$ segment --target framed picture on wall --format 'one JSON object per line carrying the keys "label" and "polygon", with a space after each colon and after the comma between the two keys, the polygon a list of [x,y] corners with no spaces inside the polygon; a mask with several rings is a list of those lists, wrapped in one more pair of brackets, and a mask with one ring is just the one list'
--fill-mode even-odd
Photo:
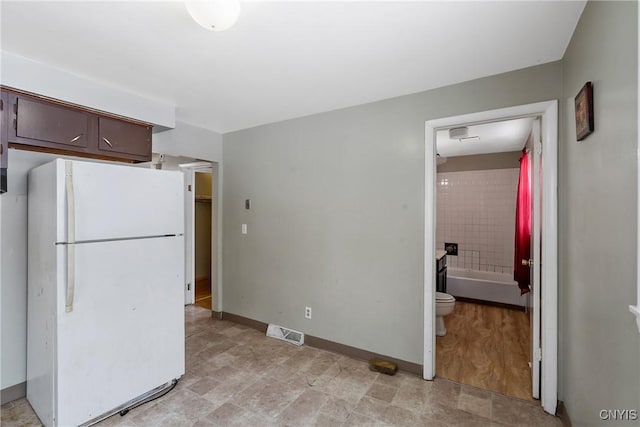
{"label": "framed picture on wall", "polygon": [[593,132],[594,128],[593,97],[593,87],[591,82],[587,82],[582,88],[575,98],[575,111],[576,131],[577,141],[582,141],[590,134]]}

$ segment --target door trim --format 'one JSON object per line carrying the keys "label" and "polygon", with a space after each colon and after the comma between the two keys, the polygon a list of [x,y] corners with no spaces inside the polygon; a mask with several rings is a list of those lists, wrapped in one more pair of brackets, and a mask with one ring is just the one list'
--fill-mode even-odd
{"label": "door trim", "polygon": [[558,100],[547,101],[438,119],[430,120],[425,123],[425,199],[424,222],[424,257],[431,262],[424,262],[424,333],[423,378],[431,381],[435,375],[435,273],[435,209],[436,155],[435,137],[437,130],[463,124],[479,123],[524,117],[542,116],[542,134],[544,147],[542,156],[543,176],[542,257],[545,263],[542,273],[542,280],[545,290],[542,294],[542,308],[541,312],[542,334],[541,403],[546,412],[555,414],[557,402],[557,339],[558,331],[557,308],[557,279],[558,273],[557,250],[558,217],[557,212],[557,161],[558,139]]}
{"label": "door trim", "polygon": [[[637,139],[638,137],[637,167],[637,233],[636,240],[637,252],[636,256],[637,268],[636,286],[637,290],[636,295],[636,305],[630,305],[629,308],[630,312],[636,317],[636,324],[638,328],[638,332],[640,332],[640,132],[638,132]],[[640,85],[640,43],[638,46],[638,85]],[[640,97],[639,95],[637,100],[638,110],[638,129],[640,129]],[[640,19],[640,8],[638,8],[638,19]],[[640,37],[640,25],[638,31],[638,37]]]}
{"label": "door trim", "polygon": [[531,345],[532,397],[540,400],[541,366],[539,359],[542,346],[541,341],[541,269],[542,250],[541,245],[541,213],[543,213],[540,183],[540,171],[542,166],[543,140],[541,119],[537,117],[533,122],[532,135],[532,148],[530,154],[532,160],[530,172],[530,185],[533,191],[531,201],[532,219],[531,253],[530,257],[533,261],[533,265],[530,270],[532,281],[531,285],[530,300],[532,299],[531,334],[530,341]]}
{"label": "door trim", "polygon": [[[212,311],[218,312],[222,312],[222,238],[221,234],[222,226],[222,217],[221,213],[222,205],[222,187],[221,166],[218,162],[196,161],[196,162],[181,164],[179,166],[183,173],[190,175],[192,183],[195,183],[195,172],[211,173],[213,182],[212,190],[211,247],[212,258],[211,263],[212,274],[211,279]],[[195,303],[195,265],[193,254],[195,239],[193,235],[195,231],[195,192],[189,194],[185,191],[185,197],[191,197],[192,212],[193,216],[191,220],[190,230],[185,229],[185,233],[189,232],[192,233],[192,247],[185,246],[185,262],[190,259],[191,265],[193,286],[191,290],[191,304]]]}

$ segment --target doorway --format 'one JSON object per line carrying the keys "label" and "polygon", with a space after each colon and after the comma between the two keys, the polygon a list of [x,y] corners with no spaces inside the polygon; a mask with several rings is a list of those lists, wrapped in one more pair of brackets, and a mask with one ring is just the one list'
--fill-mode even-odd
{"label": "doorway", "polygon": [[184,173],[185,195],[185,305],[194,304],[215,312],[221,310],[221,293],[219,289],[221,281],[220,262],[220,236],[219,232],[221,225],[219,212],[221,208],[220,194],[221,182],[218,163],[200,161],[182,164],[179,166]]}
{"label": "doorway", "polygon": [[[424,281],[424,378],[428,380],[433,379],[436,373],[435,293],[436,289],[436,193],[436,132],[440,130],[511,119],[540,117],[541,121],[540,133],[544,148],[541,153],[536,152],[544,166],[541,174],[542,182],[540,201],[544,209],[538,224],[541,228],[541,257],[532,260],[533,271],[538,273],[538,290],[533,280],[533,314],[539,313],[540,317],[532,322],[533,331],[531,335],[533,348],[532,379],[532,396],[540,398],[544,411],[555,414],[557,400],[557,220],[557,156],[558,114],[557,101],[543,102],[428,121],[425,127],[425,258]],[[545,293],[541,295],[539,287],[540,278],[545,285]],[[536,391],[536,374],[541,388]],[[540,268],[541,259],[545,259],[544,268]],[[536,346],[535,339],[541,340]],[[535,332],[538,327],[541,333]]]}
{"label": "doorway", "polygon": [[195,305],[211,310],[212,306],[211,278],[212,274],[211,264],[212,254],[212,172],[195,172],[195,182],[194,189],[195,193],[194,214],[194,264],[195,278],[194,282],[195,286]]}
{"label": "doorway", "polygon": [[[443,317],[443,328],[436,328],[436,376],[525,400],[533,400],[532,379],[532,332],[527,310],[529,293],[522,295],[514,275],[514,268],[522,269],[528,278],[529,268],[515,263],[516,221],[521,167],[527,178],[522,180],[522,189],[530,190],[528,161],[533,157],[534,127],[539,129],[539,120],[529,117],[479,124],[471,124],[437,131],[436,218],[436,254],[438,269],[436,316],[448,307],[453,311]],[[446,294],[455,298],[455,302],[443,302]],[[529,281],[522,284],[528,290]]]}

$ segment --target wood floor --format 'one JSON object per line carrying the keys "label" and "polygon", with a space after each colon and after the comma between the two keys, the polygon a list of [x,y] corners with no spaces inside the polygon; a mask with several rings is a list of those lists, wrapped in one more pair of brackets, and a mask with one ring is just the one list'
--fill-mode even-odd
{"label": "wood floor", "polygon": [[195,298],[195,305],[211,310],[212,308],[212,304],[211,287],[210,278],[206,277],[196,279]]}
{"label": "wood floor", "polygon": [[448,335],[436,338],[436,376],[457,382],[497,392],[505,395],[527,400],[533,400],[531,396],[531,371],[528,364],[530,349],[530,327],[528,314],[522,311],[467,302],[456,301],[454,312],[444,318]]}

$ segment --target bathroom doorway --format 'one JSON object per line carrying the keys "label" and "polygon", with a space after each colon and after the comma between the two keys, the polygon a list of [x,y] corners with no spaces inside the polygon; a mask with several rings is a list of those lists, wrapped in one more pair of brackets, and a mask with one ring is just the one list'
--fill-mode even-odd
{"label": "bathroom doorway", "polygon": [[[530,396],[540,399],[545,412],[555,413],[557,398],[557,293],[557,204],[556,198],[557,168],[557,101],[544,102],[429,121],[426,123],[425,190],[425,258],[425,291],[424,379],[432,379],[438,373],[437,368],[445,369],[445,365],[437,363],[437,350],[435,328],[436,299],[436,250],[445,248],[436,247],[437,237],[437,219],[442,213],[437,203],[436,141],[438,132],[458,128],[458,133],[453,132],[458,148],[463,145],[476,147],[491,145],[491,141],[465,141],[470,144],[460,144],[465,138],[475,136],[459,134],[461,128],[519,119],[540,120],[539,133],[541,144],[531,143],[530,151],[538,157],[537,168],[544,160],[545,168],[541,171],[534,166],[532,174],[541,178],[543,188],[538,187],[538,202],[546,208],[534,222],[541,232],[536,235],[543,240],[533,239],[542,248],[531,252],[538,255],[527,261],[532,267],[532,298],[525,302],[521,300],[509,301],[493,301],[494,305],[476,304],[472,295],[468,296],[472,301],[461,301],[458,308],[467,312],[465,317],[485,328],[483,333],[502,333],[508,323],[519,332],[526,331],[529,319],[523,311],[502,312],[497,309],[513,309],[512,305],[529,307],[534,318],[529,329],[530,345],[524,347],[522,335],[515,339],[521,350],[531,347],[527,357],[531,362],[531,377]],[[513,257],[510,265],[503,262],[510,257],[494,250],[482,257],[475,253],[472,245],[457,255],[456,264],[461,264],[463,272],[479,267],[479,273],[487,273],[490,268],[493,273],[507,274],[513,267]],[[500,318],[501,329],[482,322],[496,317]],[[504,363],[504,358],[513,355],[509,352],[503,355],[503,371],[513,365]],[[474,231],[472,225],[467,225],[468,232],[482,234],[480,230]],[[546,288],[543,296],[540,292],[540,278]],[[487,339],[478,341],[486,347],[491,347]],[[484,372],[480,377],[491,378],[491,373]],[[462,285],[473,291],[470,282]],[[454,288],[459,287],[460,283],[448,284]],[[543,256],[545,260],[544,269],[540,267]],[[452,320],[452,326],[456,328],[456,320]],[[464,319],[460,317],[458,322],[463,324]],[[468,341],[464,350],[470,349]],[[515,317],[508,314],[520,314]]]}
{"label": "bathroom doorway", "polygon": [[[528,294],[522,295],[514,276],[514,249],[518,190],[521,161],[525,155],[530,160],[533,143],[533,128],[538,125],[535,118],[521,118],[439,130],[436,141],[437,157],[436,190],[436,257],[445,277],[437,282],[436,316],[451,311],[439,321],[445,328],[436,328],[436,376],[526,400],[532,400],[531,345],[531,329],[527,311]],[[455,303],[443,302],[443,292],[455,298]]]}

